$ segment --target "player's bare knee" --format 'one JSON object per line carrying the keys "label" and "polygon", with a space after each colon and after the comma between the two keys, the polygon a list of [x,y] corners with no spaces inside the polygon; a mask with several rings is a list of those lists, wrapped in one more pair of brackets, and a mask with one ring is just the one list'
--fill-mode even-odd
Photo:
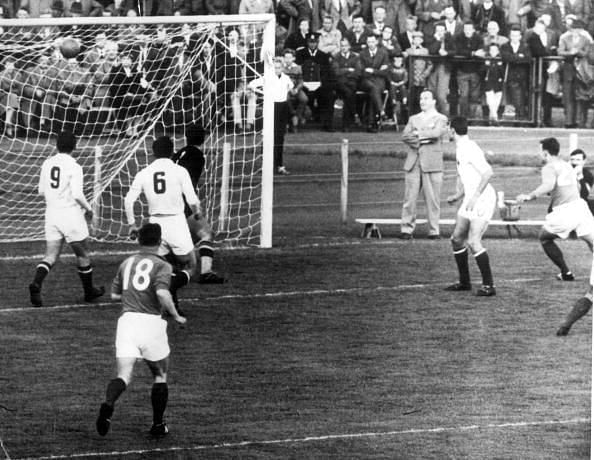
{"label": "player's bare knee", "polygon": [[463,249],[466,245],[466,239],[462,237],[462,236],[455,233],[450,237],[450,239],[453,250],[457,251]]}
{"label": "player's bare knee", "polygon": [[468,245],[473,255],[475,255],[479,253],[484,250],[484,246],[482,244],[480,240],[473,239],[469,239],[468,241]]}

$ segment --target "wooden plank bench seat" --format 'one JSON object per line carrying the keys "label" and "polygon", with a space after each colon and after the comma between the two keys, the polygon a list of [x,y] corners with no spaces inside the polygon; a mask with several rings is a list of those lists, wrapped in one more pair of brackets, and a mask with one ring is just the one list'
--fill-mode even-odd
{"label": "wooden plank bench seat", "polygon": [[[380,225],[400,225],[402,221],[401,219],[391,218],[355,218],[356,222],[365,225],[361,235],[362,238],[369,238],[373,237],[377,238],[381,238]],[[498,219],[494,219],[490,221],[489,226],[505,226],[507,229],[509,237],[512,238],[512,227],[519,234],[521,234],[519,227],[535,227],[542,226],[545,221],[543,220],[524,220],[510,221]],[[455,225],[455,219],[440,219],[440,225]],[[427,219],[417,219],[415,224],[427,224]]]}

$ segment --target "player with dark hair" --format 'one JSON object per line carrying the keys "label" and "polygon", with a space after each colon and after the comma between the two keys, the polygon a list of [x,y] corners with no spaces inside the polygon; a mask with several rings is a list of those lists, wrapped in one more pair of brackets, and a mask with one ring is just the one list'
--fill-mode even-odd
{"label": "player with dark hair", "polygon": [[163,417],[168,401],[168,390],[167,377],[170,350],[167,333],[167,322],[163,317],[164,312],[179,324],[186,324],[186,319],[176,309],[169,288],[173,267],[158,255],[161,242],[161,226],[155,223],[149,223],[138,229],[138,241],[141,247],[138,253],[127,258],[120,266],[112,284],[111,299],[122,302],[122,314],[118,320],[115,345],[116,351],[117,377],[111,380],[107,386],[105,402],[101,404],[96,426],[98,433],[104,437],[109,430],[115,403],[131,382],[136,359],[144,359],[154,378],[151,394],[151,399],[153,410],[153,423],[149,433],[157,438],[167,435],[169,431]]}
{"label": "player with dark hair", "polygon": [[458,175],[456,193],[447,198],[448,203],[452,204],[463,198],[462,203],[458,209],[455,227],[451,237],[452,247],[459,274],[459,282],[445,288],[450,291],[471,291],[467,246],[471,249],[482,276],[482,287],[477,290],[476,296],[492,296],[496,295],[488,254],[482,243],[482,237],[487,228],[496,206],[497,197],[495,190],[489,182],[493,174],[493,170],[486,160],[483,152],[476,142],[470,139],[468,135],[468,123],[466,118],[456,116],[451,123],[456,144],[456,158]]}
{"label": "player with dark hair", "polygon": [[577,178],[580,190],[580,197],[585,200],[592,214],[594,214],[594,202],[589,199],[590,193],[594,184],[594,176],[589,168],[585,168],[586,158],[586,153],[580,148],[573,150],[570,154],[570,163],[573,167],[576,173]]}
{"label": "player with dark hair", "polygon": [[[200,261],[200,274],[197,282],[204,284],[219,284],[225,281],[223,277],[221,277],[212,271],[212,266],[214,253],[213,238],[213,232],[211,226],[203,214],[197,221],[194,217],[191,209],[186,202],[184,213],[185,212],[193,243],[198,245],[198,254]],[[205,132],[202,126],[194,124],[187,127],[186,136],[187,145],[175,154],[172,159],[177,164],[185,168],[188,172],[195,190],[198,191],[198,183],[204,169],[205,161],[204,154],[201,148],[205,138]]]}
{"label": "player with dark hair", "polygon": [[551,210],[547,215],[539,237],[542,246],[546,254],[560,270],[557,278],[566,281],[573,281],[575,277],[568,267],[561,251],[554,240],[558,238],[566,239],[572,231],[576,231],[577,236],[585,241],[591,252],[594,244],[594,219],[586,203],[580,196],[576,174],[571,165],[559,156],[560,145],[556,138],[550,137],[540,141],[544,165],[542,169],[542,183],[533,191],[527,194],[521,194],[516,197],[519,202],[528,201],[547,194],[551,196]]}
{"label": "player with dark hair", "polygon": [[173,143],[169,137],[162,136],[153,141],[152,148],[155,159],[151,164],[137,173],[124,200],[126,215],[132,238],[136,237],[138,230],[135,221],[134,204],[142,192],[146,196],[148,205],[151,223],[159,223],[162,230],[162,239],[158,254],[164,256],[171,253],[179,267],[174,270],[170,287],[174,302],[178,307],[177,298],[177,290],[188,284],[196,268],[196,258],[194,252],[194,247],[184,212],[184,206],[187,204],[196,220],[201,219],[200,204],[193,187],[188,171],[184,168],[175,164],[171,159],[173,155]]}
{"label": "player with dark hair", "polygon": [[43,306],[41,292],[43,281],[57,261],[61,253],[64,242],[69,244],[77,258],[78,273],[82,283],[84,292],[84,300],[90,302],[103,295],[105,291],[104,287],[95,287],[92,280],[93,270],[88,254],[87,239],[89,235],[88,225],[85,219],[90,220],[93,213],[90,205],[83,194],[83,173],[82,168],[70,154],[76,149],[76,139],[73,133],[68,131],[62,131],[57,135],[56,146],[58,153],[45,160],[42,165],[39,181],[38,191],[45,199],[46,204],[45,221],[45,229],[46,249],[44,258],[37,266],[34,278],[29,287],[31,305],[38,307]]}

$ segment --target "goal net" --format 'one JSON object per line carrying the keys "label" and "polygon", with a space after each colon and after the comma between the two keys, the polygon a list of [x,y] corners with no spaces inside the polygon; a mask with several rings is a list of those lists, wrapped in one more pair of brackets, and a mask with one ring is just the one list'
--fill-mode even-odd
{"label": "goal net", "polygon": [[[55,152],[55,134],[63,129],[73,131],[79,141],[73,155],[85,171],[84,193],[96,212],[91,227],[93,238],[102,241],[123,241],[129,236],[122,201],[136,173],[152,161],[151,146],[156,136],[167,135],[173,139],[177,151],[186,145],[185,132],[192,123],[203,126],[206,136],[204,144],[205,164],[198,191],[203,210],[213,226],[216,241],[233,245],[271,246],[273,102],[266,93],[257,93],[247,87],[249,80],[273,73],[270,63],[274,48],[274,15],[242,16],[29,19],[25,20],[0,20],[0,27],[4,30],[0,58],[0,242],[43,240],[45,203],[36,190],[42,161]],[[141,215],[148,217],[145,203]]]}

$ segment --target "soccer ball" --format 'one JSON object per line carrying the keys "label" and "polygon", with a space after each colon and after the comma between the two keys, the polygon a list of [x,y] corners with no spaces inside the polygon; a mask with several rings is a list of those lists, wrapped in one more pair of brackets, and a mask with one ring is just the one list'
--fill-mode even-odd
{"label": "soccer ball", "polygon": [[75,58],[79,54],[81,49],[80,44],[76,39],[72,38],[65,38],[60,45],[60,51],[64,57],[64,58],[68,59]]}

